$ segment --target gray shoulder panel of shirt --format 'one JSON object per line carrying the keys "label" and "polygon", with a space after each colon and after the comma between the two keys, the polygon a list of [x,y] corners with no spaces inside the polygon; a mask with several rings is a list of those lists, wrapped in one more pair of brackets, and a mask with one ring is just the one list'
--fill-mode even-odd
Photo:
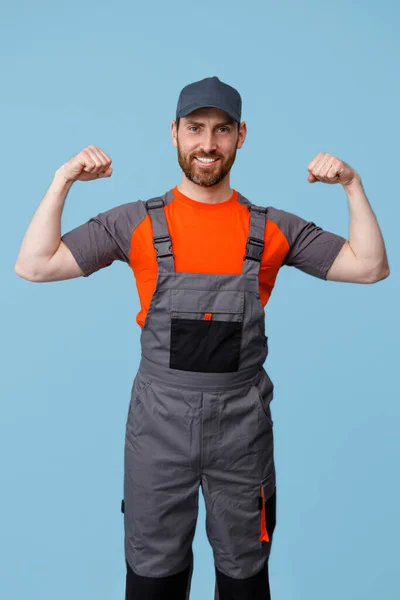
{"label": "gray shoulder panel of shirt", "polygon": [[289,249],[281,264],[295,267],[315,277],[326,280],[328,271],[347,240],[341,235],[324,229],[312,221],[309,221],[295,214],[283,210],[270,207],[268,211],[269,219],[275,223],[288,241]]}
{"label": "gray shoulder panel of shirt", "polygon": [[127,203],[121,204],[98,214],[93,220],[98,221],[107,231],[112,237],[121,249],[123,253],[125,261],[129,262],[130,241],[134,231],[146,217],[147,213],[144,202],[141,199]]}
{"label": "gray shoulder panel of shirt", "polygon": [[146,217],[147,213],[145,202],[153,198],[161,198],[167,206],[174,197],[171,189],[164,193],[145,200],[140,199],[135,201],[121,204],[99,214],[91,219],[91,221],[96,221],[103,226],[116,242],[123,252],[125,262],[129,262],[130,241],[135,230]]}
{"label": "gray shoulder panel of shirt", "polygon": [[99,269],[109,265],[115,260],[119,260],[129,263],[130,240],[134,229],[143,221],[147,213],[143,202],[139,200],[118,205],[100,213],[92,217],[85,222],[68,231],[61,236],[61,240],[67,245],[83,271],[86,277]]}
{"label": "gray shoulder panel of shirt", "polygon": [[[291,247],[299,234],[309,222],[302,218],[294,214],[281,209],[278,209],[272,206],[267,206],[267,219],[276,224],[279,229],[284,235]],[[251,202],[240,193],[238,199],[240,203],[250,207],[250,205],[257,206],[265,206],[260,203],[255,204]],[[314,222],[312,225],[316,226]]]}

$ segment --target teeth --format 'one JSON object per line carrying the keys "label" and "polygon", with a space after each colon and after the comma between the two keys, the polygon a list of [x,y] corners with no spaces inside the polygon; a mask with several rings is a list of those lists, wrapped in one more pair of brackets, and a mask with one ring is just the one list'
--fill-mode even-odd
{"label": "teeth", "polygon": [[213,162],[217,160],[217,159],[200,158],[196,157],[197,159],[198,160],[202,162]]}

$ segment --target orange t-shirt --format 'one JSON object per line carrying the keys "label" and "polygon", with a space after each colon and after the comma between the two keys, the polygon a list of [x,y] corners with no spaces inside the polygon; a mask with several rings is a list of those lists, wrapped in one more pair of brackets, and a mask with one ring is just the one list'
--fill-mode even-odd
{"label": "orange t-shirt", "polygon": [[[171,239],[176,271],[223,274],[238,274],[242,272],[250,221],[249,201],[235,189],[228,200],[218,204],[203,203],[183,195],[176,186],[161,196],[165,204],[164,210]],[[141,309],[136,318],[138,325],[143,326],[155,287],[158,270],[151,221],[142,200],[120,205],[100,214],[63,235],[61,239],[71,250],[85,277],[100,269],[109,266],[115,259],[127,262],[135,276]],[[282,265],[294,266],[314,276],[325,279],[328,270],[346,240],[340,236],[322,229],[316,225],[290,213],[268,206],[265,234],[265,246],[259,271],[260,296],[263,307],[267,303],[273,289],[278,272]]]}
{"label": "orange t-shirt", "polygon": [[[238,192],[234,190],[230,200],[217,204],[208,204],[191,199],[184,195],[175,187],[173,189],[174,199],[167,204],[165,211],[168,227],[173,244],[175,271],[221,274],[239,274],[242,270],[249,229],[250,212],[246,206],[238,202]],[[157,271],[156,253],[153,244],[150,216],[146,217],[132,234],[129,261],[135,276],[142,309],[137,317],[137,321],[142,327],[155,286]],[[271,223],[265,237],[268,250],[267,255],[284,257],[289,248],[286,238],[278,231],[276,236],[276,225]],[[260,280],[260,296],[263,306],[267,302],[274,284],[278,269],[268,269],[268,263],[266,254],[261,267],[262,272]]]}

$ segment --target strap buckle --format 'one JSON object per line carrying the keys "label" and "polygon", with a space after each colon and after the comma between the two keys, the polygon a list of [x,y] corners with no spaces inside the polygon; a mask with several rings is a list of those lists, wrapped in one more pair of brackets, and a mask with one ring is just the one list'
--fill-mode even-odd
{"label": "strap buckle", "polygon": [[[158,236],[153,238],[154,244],[157,254],[157,258],[167,257],[169,256],[173,256],[172,251],[172,241],[170,235],[164,236]],[[163,246],[167,245],[167,247]]]}
{"label": "strap buckle", "polygon": [[152,199],[145,201],[146,206],[147,210],[155,209],[157,208],[161,208],[165,206],[165,204],[162,198],[154,198],[156,199]]}
{"label": "strap buckle", "polygon": [[253,205],[249,205],[248,208],[248,209],[251,213],[251,211],[261,214],[267,214],[268,208],[266,207],[261,207]]}
{"label": "strap buckle", "polygon": [[245,259],[253,260],[259,262],[261,262],[262,255],[264,250],[264,245],[265,247],[264,241],[253,237],[249,237],[247,242]]}

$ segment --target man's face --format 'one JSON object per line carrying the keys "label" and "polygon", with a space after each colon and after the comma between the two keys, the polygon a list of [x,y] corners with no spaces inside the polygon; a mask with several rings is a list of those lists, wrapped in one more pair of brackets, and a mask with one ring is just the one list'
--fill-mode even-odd
{"label": "man's face", "polygon": [[[177,123],[173,120],[171,132],[174,144],[178,151],[178,162],[184,173],[189,180],[200,186],[209,187],[216,185],[228,174],[235,160],[237,149],[243,145],[246,133],[246,126],[244,122],[240,124],[239,131],[237,122],[233,121],[224,111],[210,107],[199,109],[180,119],[179,128],[175,128]],[[212,162],[201,162],[201,158],[215,159]]]}

